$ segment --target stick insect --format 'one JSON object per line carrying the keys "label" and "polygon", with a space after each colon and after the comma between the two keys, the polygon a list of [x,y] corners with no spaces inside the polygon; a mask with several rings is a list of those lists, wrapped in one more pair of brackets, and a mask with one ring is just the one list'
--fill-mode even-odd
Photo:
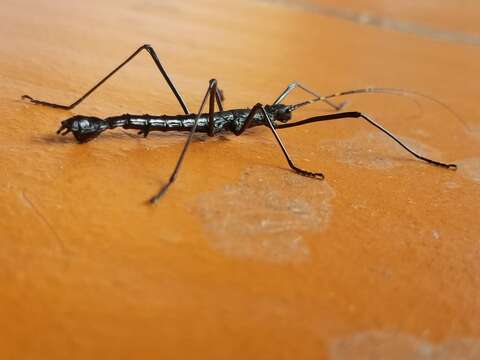
{"label": "stick insect", "polygon": [[[24,94],[22,98],[36,104],[60,109],[69,110],[73,109],[94,92],[99,87],[140,53],[144,50],[149,54],[183,110],[184,115],[136,115],[126,114],[102,119],[90,116],[77,115],[62,121],[57,133],[63,135],[72,132],[78,143],[83,143],[93,139],[106,130],[121,127],[125,129],[137,129],[145,138],[152,131],[185,131],[189,133],[175,167],[168,180],[149,201],[152,204],[157,203],[175,181],[195,133],[199,132],[206,133],[211,137],[221,132],[230,131],[239,137],[247,129],[258,126],[266,126],[270,129],[284,156],[290,168],[299,175],[324,180],[324,174],[305,170],[296,165],[286,148],[277,130],[295,127],[317,122],[350,118],[361,119],[373,126],[395,141],[413,156],[430,164],[454,170],[458,167],[454,164],[448,164],[433,160],[418,154],[368,115],[359,111],[340,112],[346,103],[337,104],[331,101],[332,98],[348,95],[364,93],[403,93],[405,90],[381,88],[368,88],[345,91],[323,96],[297,82],[290,83],[286,88],[271,105],[256,104],[251,108],[225,110],[223,106],[223,94],[215,79],[210,80],[209,84],[197,113],[191,113],[185,102],[169,76],[152,46],[148,45],[143,45],[135,51],[125,60],[77,100],[69,105],[64,105],[38,100]],[[291,123],[292,113],[301,107],[322,101],[338,112],[312,117]],[[309,100],[291,105],[286,105],[282,103],[296,87],[313,97]],[[203,112],[208,101],[208,112]]]}

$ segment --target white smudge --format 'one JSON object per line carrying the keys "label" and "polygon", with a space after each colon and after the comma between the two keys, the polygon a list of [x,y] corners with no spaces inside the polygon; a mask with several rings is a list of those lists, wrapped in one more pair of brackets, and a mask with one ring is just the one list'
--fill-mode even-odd
{"label": "white smudge", "polygon": [[[320,146],[321,151],[331,152],[340,162],[357,167],[373,169],[387,169],[406,164],[411,159],[416,159],[391,139],[382,133],[361,132],[353,137],[343,140],[333,140],[322,142]],[[434,159],[441,159],[440,153],[436,150],[418,141],[401,137],[401,141],[419,154]]]}
{"label": "white smudge", "polygon": [[396,360],[466,360],[475,360],[480,359],[480,340],[468,338],[451,339],[445,342],[439,344],[435,344],[411,335],[393,332],[370,331],[355,334],[351,336],[334,341],[329,348],[329,360],[377,360],[381,359]]}
{"label": "white smudge", "polygon": [[196,208],[211,235],[211,246],[229,256],[241,258],[248,258],[272,262],[296,262],[305,260],[309,255],[309,249],[302,236],[303,231],[318,232],[325,228],[330,218],[330,201],[334,193],[326,182],[300,176],[288,170],[269,167],[252,167],[243,174],[239,181],[214,192],[205,194],[199,197]]}
{"label": "white smudge", "polygon": [[453,181],[448,181],[444,184],[447,189],[456,189],[460,188],[460,186],[457,182]]}
{"label": "white smudge", "polygon": [[473,137],[479,140],[480,140],[480,125],[470,125],[468,128],[468,133]]}
{"label": "white smudge", "polygon": [[459,165],[459,169],[462,174],[469,179],[475,182],[480,183],[480,158],[469,158],[471,159],[466,159],[461,161]]}

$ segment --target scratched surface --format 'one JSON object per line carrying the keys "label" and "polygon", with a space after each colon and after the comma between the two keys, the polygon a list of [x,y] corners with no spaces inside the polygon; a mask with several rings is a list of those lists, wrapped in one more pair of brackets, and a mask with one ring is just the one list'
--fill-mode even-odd
{"label": "scratched surface", "polygon": [[[478,359],[480,349],[480,108],[478,104],[480,61],[478,2],[392,1],[205,1],[108,0],[101,2],[22,1],[3,0],[0,5],[0,167],[0,359],[171,359],[175,358],[350,359]],[[290,172],[268,129],[255,129],[242,136],[196,137],[175,187],[155,208],[144,203],[167,179],[185,140],[183,134],[152,134],[147,139],[116,129],[83,146],[54,134],[60,121],[77,113],[102,117],[125,113],[176,114],[181,110],[147,56],[142,55],[78,108],[69,112],[33,106],[19,99],[24,94],[68,104],[143,43],[152,43],[192,110],[197,108],[210,78],[217,77],[229,107],[252,107],[256,102],[271,103],[290,81],[298,80],[323,93],[368,86],[402,87],[430,95],[454,109],[460,119],[430,100],[386,95],[360,95],[349,98],[349,109],[366,111],[424,155],[460,164],[457,173],[419,163],[373,128],[353,119],[283,130],[284,141],[300,166],[326,174],[324,182],[299,177]],[[297,119],[330,111],[319,103],[295,115]],[[292,103],[306,98],[299,92],[290,97]]]}

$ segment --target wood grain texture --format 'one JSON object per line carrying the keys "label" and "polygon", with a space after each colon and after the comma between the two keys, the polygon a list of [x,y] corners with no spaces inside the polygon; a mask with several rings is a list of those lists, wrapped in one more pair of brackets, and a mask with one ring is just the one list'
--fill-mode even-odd
{"label": "wood grain texture", "polygon": [[[429,359],[477,358],[480,345],[480,246],[480,109],[478,105],[480,62],[480,47],[372,26],[327,15],[281,1],[162,1],[136,0],[65,2],[50,0],[16,2],[5,0],[0,4],[0,169],[0,359],[227,359],[354,359],[402,358]],[[70,103],[143,43],[152,43],[192,110],[197,108],[211,77],[217,78],[230,108],[251,107],[257,102],[271,103],[291,80],[299,80],[322,94],[366,86],[398,87],[428,94],[452,107],[464,122],[429,100],[387,95],[364,95],[349,98],[349,109],[365,111],[425,155],[461,165],[456,173],[417,162],[374,129],[354,119],[281,131],[293,157],[306,169],[325,172],[325,182],[303,178],[291,173],[268,129],[255,129],[241,136],[196,137],[176,184],[158,206],[148,207],[143,202],[156,192],[170,174],[185,140],[184,134],[152,134],[146,139],[118,129],[82,146],[54,134],[60,121],[75,114],[104,117],[121,113],[180,114],[181,110],[146,54],[140,57],[72,112],[37,107],[19,99],[24,93],[49,101]],[[476,32],[478,28],[462,26],[480,6],[470,1],[468,14],[453,13],[450,2],[433,7],[426,1],[396,5],[394,12],[381,1],[348,2],[323,4],[388,16],[449,31]],[[330,111],[319,103],[295,115],[297,119]],[[306,98],[298,91],[291,102]]]}

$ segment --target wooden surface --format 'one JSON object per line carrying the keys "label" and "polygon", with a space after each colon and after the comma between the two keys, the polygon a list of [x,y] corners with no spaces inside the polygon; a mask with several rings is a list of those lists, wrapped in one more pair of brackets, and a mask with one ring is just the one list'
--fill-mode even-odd
{"label": "wooden surface", "polygon": [[[381,359],[480,359],[480,222],[480,109],[478,105],[480,63],[479,4],[474,1],[455,2],[331,1],[294,2],[282,1],[150,1],[134,0],[66,2],[49,0],[15,2],[4,0],[0,6],[0,167],[0,359]],[[87,144],[79,145],[71,138],[54,135],[60,121],[75,114],[106,116],[125,113],[173,114],[182,112],[148,57],[143,54],[74,111],[68,112],[34,106],[19,99],[25,93],[50,101],[70,103],[143,43],[152,43],[191,108],[196,110],[210,78],[217,77],[229,107],[252,107],[256,102],[271,103],[291,80],[299,80],[322,94],[366,86],[397,87],[429,94],[457,111],[461,121],[436,103],[424,99],[385,95],[351,96],[348,109],[366,111],[425,155],[461,165],[456,173],[418,162],[372,127],[354,119],[283,130],[282,135],[298,165],[327,175],[323,183],[292,174],[267,129],[255,129],[242,136],[196,137],[176,185],[155,208],[143,204],[167,180],[185,139],[184,134],[153,134],[145,139],[118,129]],[[319,103],[296,114],[296,119],[330,111]],[[306,99],[299,91],[289,101]]]}

